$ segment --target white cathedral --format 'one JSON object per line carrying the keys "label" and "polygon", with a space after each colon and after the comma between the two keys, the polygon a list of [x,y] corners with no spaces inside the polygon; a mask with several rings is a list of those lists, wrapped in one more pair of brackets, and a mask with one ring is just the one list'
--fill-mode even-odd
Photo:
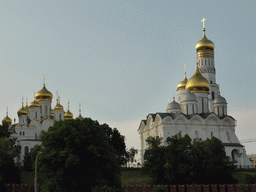
{"label": "white cathedral", "polygon": [[[12,120],[8,116],[8,110],[6,116],[1,122],[9,125],[9,129],[12,133],[11,137],[17,138],[17,144],[21,146],[21,153],[19,157],[15,158],[15,161],[21,163],[24,158],[25,154],[28,154],[33,147],[37,144],[41,144],[40,135],[42,130],[47,131],[50,126],[53,126],[54,122],[55,121],[69,119],[73,119],[73,115],[69,109],[69,102],[68,104],[68,108],[66,112],[65,112],[63,107],[60,103],[60,99],[57,94],[56,104],[54,108],[52,108],[52,102],[53,96],[51,92],[47,90],[44,83],[42,89],[35,94],[34,100],[28,105],[27,101],[25,108],[22,100],[22,106],[17,112],[19,118],[19,122],[12,124]],[[82,119],[81,113],[81,109],[79,109],[79,116],[75,119]]]}
{"label": "white cathedral", "polygon": [[214,43],[206,37],[204,23],[205,19],[203,19],[203,38],[196,44],[197,62],[195,72],[192,77],[188,80],[185,73],[185,78],[177,86],[177,94],[178,98],[176,102],[174,97],[172,102],[168,103],[166,113],[161,113],[149,114],[146,119],[141,121],[138,131],[140,135],[141,145],[141,162],[144,163],[144,154],[147,147],[146,139],[151,136],[158,136],[163,138],[163,144],[167,144],[164,142],[167,138],[179,133],[183,136],[187,133],[192,139],[197,138],[201,138],[204,140],[213,136],[221,140],[225,148],[226,154],[231,160],[235,160],[238,167],[248,167],[252,168],[253,164],[247,155],[243,145],[241,145],[235,133],[236,120],[227,114],[227,103],[225,98],[220,95],[219,87],[216,82],[216,74],[214,58]]}

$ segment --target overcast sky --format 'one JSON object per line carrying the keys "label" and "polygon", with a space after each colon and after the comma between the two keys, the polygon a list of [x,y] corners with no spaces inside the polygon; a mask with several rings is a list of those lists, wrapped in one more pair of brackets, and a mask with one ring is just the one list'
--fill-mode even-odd
{"label": "overcast sky", "polygon": [[[46,88],[54,94],[52,106],[56,104],[56,90],[60,95],[61,104],[66,108],[70,100],[70,110],[77,118],[80,102],[82,107],[82,115],[117,128],[126,138],[127,149],[133,147],[140,149],[140,140],[137,131],[140,121],[150,113],[165,112],[168,99],[172,99],[172,90],[176,90],[177,84],[183,80],[183,65],[187,64],[187,75],[189,79],[193,75],[196,64],[196,54],[195,45],[202,37],[202,17],[206,18],[206,36],[215,43],[215,50],[216,81],[220,86],[221,94],[228,101],[228,113],[237,120],[236,132],[239,139],[251,139],[256,138],[255,81],[256,47],[255,34],[256,28],[255,1],[241,1],[237,0],[227,1],[197,0],[192,1],[172,0],[56,0],[0,0],[0,58],[1,68],[0,72],[1,92],[0,106],[2,119],[4,119],[7,105],[9,109],[9,118],[17,118],[17,112],[21,106],[22,97],[28,97],[29,103],[33,100],[33,94],[42,88],[44,74],[46,79]],[[256,153],[256,142],[244,144],[248,153]]]}

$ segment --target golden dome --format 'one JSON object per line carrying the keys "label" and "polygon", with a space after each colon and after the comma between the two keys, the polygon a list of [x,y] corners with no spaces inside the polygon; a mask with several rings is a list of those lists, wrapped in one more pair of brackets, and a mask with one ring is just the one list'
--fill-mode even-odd
{"label": "golden dome", "polygon": [[24,108],[29,112],[29,106],[27,104]]}
{"label": "golden dome", "polygon": [[214,48],[214,44],[211,40],[207,39],[206,35],[205,34],[205,28],[203,28],[203,38],[197,43],[195,47],[197,51],[203,48],[209,48],[213,50],[214,50],[215,46]]}
{"label": "golden dome", "polygon": [[82,120],[83,119],[84,119],[81,115],[80,113],[79,115],[76,119]]}
{"label": "golden dome", "polygon": [[51,92],[46,89],[45,84],[44,84],[42,89],[41,90],[37,92],[35,96],[37,101],[45,100],[50,101],[52,100],[53,96]]}
{"label": "golden dome", "polygon": [[64,110],[63,106],[59,103],[58,104],[58,100],[54,109],[55,111],[59,110],[63,111]]}
{"label": "golden dome", "polygon": [[178,90],[183,89],[185,89],[186,85],[186,84],[188,80],[186,76],[186,72],[185,75],[184,80],[180,82],[177,86]]}
{"label": "golden dome", "polygon": [[17,113],[19,117],[20,116],[27,116],[28,115],[28,111],[24,108],[23,103],[21,109],[19,109]]}
{"label": "golden dome", "polygon": [[55,112],[52,108],[51,110],[51,115],[54,116],[55,114]]}
{"label": "golden dome", "polygon": [[40,103],[34,100],[34,101],[29,104],[29,108],[40,108],[41,107]]}
{"label": "golden dome", "polygon": [[198,65],[197,63],[196,69],[194,74],[188,81],[186,85],[186,90],[192,92],[192,93],[197,92],[202,92],[209,93],[210,86],[208,80],[202,76],[202,75],[199,70]]}
{"label": "golden dome", "polygon": [[2,124],[6,124],[11,125],[12,124],[12,120],[8,117],[8,113],[7,113],[5,118],[2,120]]}
{"label": "golden dome", "polygon": [[69,110],[68,108],[67,112],[64,113],[64,119],[73,119],[73,115]]}

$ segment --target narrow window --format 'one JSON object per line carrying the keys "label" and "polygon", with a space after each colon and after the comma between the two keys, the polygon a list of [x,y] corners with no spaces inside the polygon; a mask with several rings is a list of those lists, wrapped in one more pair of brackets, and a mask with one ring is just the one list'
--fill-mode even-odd
{"label": "narrow window", "polygon": [[227,131],[226,133],[228,141],[231,142],[229,132]]}
{"label": "narrow window", "polygon": [[35,112],[35,118],[37,118],[37,112]]}
{"label": "narrow window", "polygon": [[25,132],[23,132],[23,137],[25,134]]}
{"label": "narrow window", "polygon": [[196,138],[199,138],[199,134],[198,131],[195,131]]}
{"label": "narrow window", "polygon": [[204,113],[204,98],[202,96],[202,113]]}
{"label": "narrow window", "polygon": [[25,150],[25,155],[28,155],[29,149],[26,145]]}
{"label": "narrow window", "polygon": [[59,118],[61,119],[61,113]]}
{"label": "narrow window", "polygon": [[47,115],[47,109],[48,111],[47,106],[47,105],[45,105],[45,115]]}
{"label": "narrow window", "polygon": [[22,132],[20,132],[20,135],[22,135]]}
{"label": "narrow window", "polygon": [[187,111],[187,116],[188,114],[188,105],[186,105]]}
{"label": "narrow window", "polygon": [[213,136],[213,132],[211,132],[211,139]]}
{"label": "narrow window", "polygon": [[214,92],[212,92],[212,100],[214,100],[215,99]]}

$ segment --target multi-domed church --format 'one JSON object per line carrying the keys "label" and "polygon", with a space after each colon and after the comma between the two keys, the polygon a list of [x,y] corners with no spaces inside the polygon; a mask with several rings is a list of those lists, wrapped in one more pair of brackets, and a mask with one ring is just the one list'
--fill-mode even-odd
{"label": "multi-domed church", "polygon": [[[53,97],[52,92],[48,91],[44,83],[42,89],[35,94],[34,100],[28,106],[28,101],[24,107],[22,100],[22,106],[17,112],[19,118],[17,123],[12,124],[12,120],[8,116],[8,110],[6,116],[2,121],[3,125],[5,123],[9,125],[9,129],[11,130],[12,134],[11,136],[17,138],[17,144],[21,146],[21,153],[20,157],[15,160],[22,163],[24,155],[29,153],[31,149],[37,144],[41,144],[40,138],[40,134],[42,130],[47,131],[50,126],[52,126],[55,120],[73,119],[73,115],[69,109],[69,102],[68,104],[68,108],[66,112],[65,112],[63,107],[60,103],[60,98],[57,94],[56,104],[54,108],[52,108],[52,101]],[[76,119],[82,119],[81,113],[81,109],[79,109],[79,115]]]}
{"label": "multi-domed church", "polygon": [[197,60],[195,72],[191,78],[187,80],[186,73],[184,79],[177,86],[177,102],[174,97],[172,102],[168,103],[166,112],[162,113],[149,114],[146,119],[141,121],[138,131],[141,141],[141,161],[144,162],[144,153],[147,148],[146,139],[150,136],[157,136],[162,137],[165,142],[167,138],[179,133],[183,136],[187,133],[192,139],[197,138],[207,139],[214,136],[222,141],[226,151],[226,155],[237,162],[236,165],[240,167],[253,167],[253,165],[246,153],[243,145],[241,145],[235,133],[236,120],[227,114],[227,103],[225,98],[221,96],[219,88],[216,82],[216,74],[214,58],[214,51],[215,47],[213,42],[206,37],[204,23],[205,19],[203,19],[203,38],[196,44]]}

